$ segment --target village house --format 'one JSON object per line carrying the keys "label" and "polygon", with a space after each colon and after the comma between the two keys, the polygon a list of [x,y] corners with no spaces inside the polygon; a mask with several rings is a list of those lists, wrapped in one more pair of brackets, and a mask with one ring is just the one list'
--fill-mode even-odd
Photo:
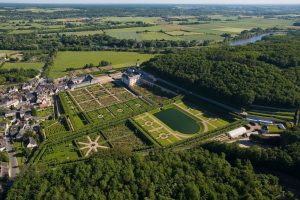
{"label": "village house", "polygon": [[20,100],[18,99],[11,99],[13,100],[9,100],[4,103],[4,107],[9,108],[13,106],[14,107],[18,107],[19,103],[20,105]]}
{"label": "village house", "polygon": [[27,148],[33,148],[37,147],[37,143],[33,137],[29,137],[29,143],[27,144]]}
{"label": "village house", "polygon": [[9,88],[8,93],[13,93],[18,92],[18,88],[16,86],[12,86],[14,87]]}
{"label": "village house", "polygon": [[141,74],[134,69],[127,69],[122,75],[122,82],[129,87],[131,87],[138,83],[139,82],[141,78]]}
{"label": "village house", "polygon": [[9,110],[7,111],[6,111],[4,115],[6,118],[11,117],[13,118],[16,117],[16,111],[14,110]]}
{"label": "village house", "polygon": [[9,163],[5,162],[1,162],[0,165],[0,177],[10,176],[9,175]]}
{"label": "village house", "polygon": [[3,130],[1,131],[6,132],[8,130],[9,126],[7,122],[5,121],[1,122],[0,123],[0,130]]}
{"label": "village house", "polygon": [[95,78],[91,75],[88,75],[79,77],[72,78],[70,79],[67,84],[70,89],[72,90],[76,88],[87,86],[91,84],[94,84],[95,82]]}
{"label": "village house", "polygon": [[2,135],[0,137],[0,151],[3,152],[6,148],[6,143],[4,137],[6,136]]}

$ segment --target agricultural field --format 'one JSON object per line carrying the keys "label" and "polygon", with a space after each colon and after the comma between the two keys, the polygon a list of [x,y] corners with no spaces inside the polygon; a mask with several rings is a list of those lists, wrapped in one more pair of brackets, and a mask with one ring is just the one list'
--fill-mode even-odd
{"label": "agricultural field", "polygon": [[162,18],[156,17],[105,17],[103,18],[98,18],[102,21],[106,21],[121,22],[132,22],[141,21],[147,24],[155,24]]}
{"label": "agricultural field", "polygon": [[15,69],[13,68],[20,69],[30,69],[41,70],[44,64],[42,63],[34,63],[18,62],[14,63],[10,62],[5,62],[3,66],[0,68],[5,69]]}
{"label": "agricultural field", "polygon": [[101,60],[105,60],[111,62],[114,68],[120,68],[124,67],[135,66],[137,62],[141,63],[150,59],[156,55],[150,54],[146,54],[131,52],[124,52],[102,51],[88,51],[90,52],[81,51],[75,52],[68,51],[64,52],[58,52],[53,65],[50,70],[49,77],[54,78],[63,77],[69,73],[65,70],[68,68],[83,68],[87,64],[91,63],[97,66]]}
{"label": "agricultural field", "polygon": [[[187,41],[194,40],[213,40],[218,41],[223,40],[222,34],[229,33],[234,36],[240,33],[244,30],[249,30],[258,26],[264,29],[276,27],[281,28],[294,28],[292,25],[294,21],[283,19],[267,19],[260,17],[242,18],[234,17],[236,16],[228,17],[217,15],[211,16],[211,18],[217,21],[199,21],[194,17],[188,17],[184,24],[179,24],[183,22],[178,20],[179,21],[165,22],[162,18],[148,17],[120,17],[122,18],[113,17],[105,18],[104,21],[113,21],[125,23],[136,21],[142,21],[154,26],[146,27],[116,28],[103,30],[70,32],[65,32],[65,34],[84,35],[100,34],[104,32],[113,37],[120,39],[134,39],[138,41],[147,40],[171,40],[176,41],[183,40]],[[192,24],[196,22],[200,24]]]}
{"label": "agricultural field", "polygon": [[133,118],[135,122],[153,138],[157,141],[163,146],[166,146],[177,142],[194,136],[200,134],[204,134],[214,130],[225,126],[229,124],[235,120],[230,121],[216,114],[211,110],[204,109],[190,103],[182,101],[177,101],[176,103],[166,106],[161,109],[157,109],[153,111],[144,113]]}

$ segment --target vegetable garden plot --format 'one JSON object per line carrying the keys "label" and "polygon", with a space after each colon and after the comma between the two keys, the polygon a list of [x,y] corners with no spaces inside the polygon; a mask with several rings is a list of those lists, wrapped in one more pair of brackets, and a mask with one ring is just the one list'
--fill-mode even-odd
{"label": "vegetable garden plot", "polygon": [[119,138],[113,139],[115,140],[110,141],[113,146],[114,147],[130,149],[136,149],[141,148],[146,146],[144,142],[140,139],[137,137],[131,134],[132,135],[125,135]]}
{"label": "vegetable garden plot", "polygon": [[138,148],[146,146],[146,145],[140,138],[135,135],[133,131],[128,128],[125,124],[121,124],[104,130],[102,132],[108,140],[113,146],[113,147],[124,148]]}
{"label": "vegetable garden plot", "polygon": [[79,103],[88,101],[92,100],[92,96],[88,94],[84,95],[83,95],[75,97],[75,100]]}
{"label": "vegetable garden plot", "polygon": [[104,106],[108,106],[119,102],[115,97],[111,96],[107,96],[99,98],[99,102]]}
{"label": "vegetable garden plot", "polygon": [[109,95],[109,93],[108,93],[104,90],[96,90],[98,91],[93,91],[92,94],[96,97],[104,97]]}
{"label": "vegetable garden plot", "polygon": [[84,102],[79,104],[83,111],[90,111],[101,107],[101,106],[97,101],[93,100],[90,100],[92,101]]}
{"label": "vegetable garden plot", "polygon": [[124,92],[117,93],[116,96],[119,100],[124,101],[129,100],[137,97],[128,91],[124,91]]}
{"label": "vegetable garden plot", "polygon": [[113,114],[106,108],[101,108],[103,109],[100,109],[88,112],[87,114],[90,119],[94,122],[106,121],[110,121],[115,118]]}
{"label": "vegetable garden plot", "polygon": [[130,115],[130,114],[132,111],[133,110],[124,103],[119,103],[121,104],[116,104],[109,107],[108,108],[112,114],[116,116],[117,117],[127,116]]}
{"label": "vegetable garden plot", "polygon": [[84,90],[82,88],[69,92],[75,97],[85,95],[89,94],[88,93],[88,92]]}

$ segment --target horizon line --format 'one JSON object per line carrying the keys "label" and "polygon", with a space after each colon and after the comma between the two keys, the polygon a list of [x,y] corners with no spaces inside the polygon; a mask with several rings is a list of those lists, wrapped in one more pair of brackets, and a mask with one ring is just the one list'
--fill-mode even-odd
{"label": "horizon line", "polygon": [[44,2],[35,3],[33,2],[27,2],[23,3],[19,2],[0,2],[0,4],[18,4],[37,5],[259,5],[261,6],[266,5],[270,6],[283,5],[299,5],[300,7],[300,3],[206,3],[202,4],[198,3],[67,3],[69,2],[65,3],[57,2],[58,3]]}

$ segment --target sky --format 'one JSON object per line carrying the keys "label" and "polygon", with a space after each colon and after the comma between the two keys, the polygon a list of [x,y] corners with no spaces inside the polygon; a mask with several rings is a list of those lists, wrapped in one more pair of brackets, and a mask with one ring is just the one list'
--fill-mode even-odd
{"label": "sky", "polygon": [[81,4],[128,4],[126,3],[135,4],[300,4],[300,0],[262,0],[209,0],[83,0],[30,0],[0,0],[0,2],[13,3],[54,3]]}

